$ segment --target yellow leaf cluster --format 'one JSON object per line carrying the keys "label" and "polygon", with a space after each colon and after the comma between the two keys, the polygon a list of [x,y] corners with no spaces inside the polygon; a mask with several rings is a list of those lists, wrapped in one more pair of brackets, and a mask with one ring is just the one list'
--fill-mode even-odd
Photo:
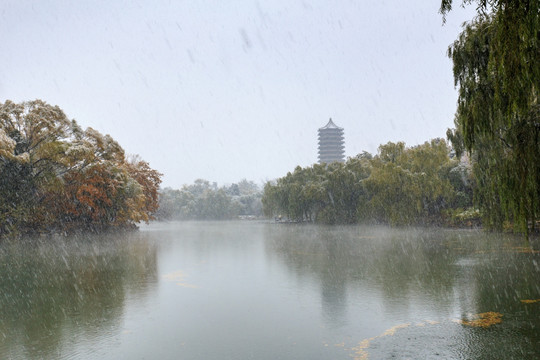
{"label": "yellow leaf cluster", "polygon": [[535,300],[528,299],[524,299],[526,300],[521,300],[521,302],[527,304],[531,304],[540,302],[540,299],[533,299]]}
{"label": "yellow leaf cluster", "polygon": [[497,312],[486,312],[484,313],[480,313],[473,316],[473,319],[469,320],[462,320],[458,321],[463,325],[474,327],[479,327],[486,328],[491,326],[502,322],[502,314]]}

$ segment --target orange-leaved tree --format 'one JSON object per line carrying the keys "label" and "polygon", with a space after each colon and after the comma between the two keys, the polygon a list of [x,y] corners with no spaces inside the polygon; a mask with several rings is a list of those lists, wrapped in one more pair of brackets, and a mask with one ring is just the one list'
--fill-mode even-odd
{"label": "orange-leaved tree", "polygon": [[139,221],[148,221],[157,205],[157,195],[161,174],[154,170],[145,162],[139,159],[133,163],[126,161],[124,150],[111,136],[102,134],[91,128],[84,130],[73,120],[69,120],[59,107],[37,100],[16,104],[8,100],[0,106],[0,235],[12,233],[82,230],[86,229],[101,230],[111,227],[132,226]]}

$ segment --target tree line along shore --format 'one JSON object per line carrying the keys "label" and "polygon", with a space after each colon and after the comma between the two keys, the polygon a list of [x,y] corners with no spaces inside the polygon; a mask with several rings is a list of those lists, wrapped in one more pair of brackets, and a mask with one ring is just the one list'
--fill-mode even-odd
{"label": "tree line along shore", "polygon": [[29,101],[17,104],[9,100],[0,105],[0,236],[42,233],[66,233],[133,228],[139,221],[149,221],[158,207],[158,192],[161,181],[161,174],[150,167],[148,163],[137,156],[126,157],[123,149],[114,139],[91,128],[83,129],[75,120],[69,120],[59,107],[50,105],[40,100]]}
{"label": "tree line along shore", "polygon": [[[91,128],[83,129],[73,120],[69,120],[59,107],[37,100],[16,104],[8,100],[0,105],[0,235],[53,232],[92,231],[132,228],[139,222],[154,218],[221,219],[242,215],[283,216],[290,220],[329,223],[373,222],[394,225],[478,225],[498,231],[509,230],[528,235],[537,231],[540,209],[540,60],[540,3],[536,0],[461,0],[460,5],[476,5],[477,15],[463,26],[463,31],[447,51],[452,60],[454,80],[458,91],[457,108],[453,128],[447,131],[447,140],[436,139],[408,148],[402,142],[382,144],[375,156],[365,152],[349,158],[346,162],[298,167],[279,179],[266,183],[263,190],[240,192],[239,185],[219,188],[203,180],[180,190],[160,189],[161,174],[137,156],[127,157],[122,148],[114,139]],[[456,1],[442,0],[440,10],[444,22]]]}

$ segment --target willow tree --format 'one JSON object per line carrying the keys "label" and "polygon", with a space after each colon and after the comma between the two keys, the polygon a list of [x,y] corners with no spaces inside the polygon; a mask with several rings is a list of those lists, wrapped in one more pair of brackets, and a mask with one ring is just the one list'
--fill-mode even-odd
{"label": "willow tree", "polygon": [[[449,48],[448,55],[453,60],[455,84],[459,91],[455,121],[456,129],[448,132],[449,137],[457,148],[469,151],[475,161],[474,168],[478,186],[475,200],[483,210],[486,226],[502,230],[504,220],[513,223],[516,229],[528,235],[530,228],[534,226],[540,207],[540,147],[539,143],[540,123],[540,106],[538,99],[540,80],[540,0],[463,0],[462,5],[477,2],[478,16],[465,26],[459,37]],[[453,0],[442,0],[441,13],[445,16],[451,9]]]}
{"label": "willow tree", "polygon": [[390,142],[379,147],[379,152],[371,162],[372,167],[370,176],[364,182],[369,200],[366,205],[363,215],[367,221],[371,217],[373,221],[395,225],[437,224],[443,220],[443,211],[447,210],[453,202],[456,192],[452,185],[448,176],[449,170],[458,166],[449,157],[449,148],[443,139],[435,139],[417,146],[406,148],[403,142],[394,143]]}

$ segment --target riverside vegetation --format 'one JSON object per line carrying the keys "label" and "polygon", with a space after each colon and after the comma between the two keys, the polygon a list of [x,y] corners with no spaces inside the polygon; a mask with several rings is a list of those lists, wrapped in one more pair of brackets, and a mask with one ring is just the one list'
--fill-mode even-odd
{"label": "riverside vegetation", "polygon": [[159,202],[159,208],[156,214],[157,220],[223,220],[234,219],[239,217],[250,218],[262,216],[261,192],[258,186],[254,182],[244,179],[239,182],[226,186],[218,187],[217,183],[212,183],[203,179],[197,179],[192,185],[185,185],[180,189],[165,188],[160,191]]}
{"label": "riverside vegetation", "polygon": [[[82,130],[75,121],[69,121],[61,110],[38,100],[19,104],[8,101],[0,105],[0,235],[17,233],[129,227],[140,221],[148,221],[161,204],[160,218],[199,219],[225,219],[240,215],[260,215],[260,201],[267,216],[285,215],[289,220],[328,223],[376,222],[397,225],[442,224],[457,225],[475,225],[480,221],[485,228],[499,230],[510,229],[528,235],[536,230],[540,209],[540,109],[538,90],[540,86],[540,2],[536,0],[462,0],[461,5],[476,3],[478,15],[468,23],[456,41],[449,47],[448,54],[452,60],[455,83],[459,93],[454,129],[446,131],[452,147],[440,138],[408,149],[403,142],[382,144],[375,156],[365,152],[340,163],[299,167],[285,176],[265,185],[262,196],[257,190],[241,194],[235,186],[218,188],[203,179],[180,190],[164,189],[158,202],[160,174],[138,157],[127,161],[123,149],[109,135],[104,136],[92,129]],[[454,0],[442,0],[440,10],[444,19],[451,10]]]}
{"label": "riverside vegetation", "polygon": [[[447,134],[458,154],[467,151],[472,154],[476,204],[482,212],[483,226],[501,231],[507,224],[526,235],[535,230],[540,208],[540,106],[539,102],[540,72],[540,2],[536,0],[463,0],[462,5],[476,3],[478,15],[464,27],[463,32],[449,49],[448,54],[452,60],[455,83],[459,92],[454,129],[449,130]],[[452,8],[453,0],[442,0],[440,10],[444,17]]]}
{"label": "riverside vegetation", "polygon": [[[404,225],[471,222],[479,217],[486,229],[502,230],[509,229],[528,235],[537,230],[538,216],[540,209],[540,106],[539,102],[540,72],[540,2],[536,0],[462,0],[462,7],[476,2],[478,15],[464,26],[463,32],[447,51],[452,60],[455,83],[459,93],[454,128],[447,131],[447,135],[458,158],[465,154],[467,162],[460,162],[449,156],[451,149],[441,140],[406,149],[402,143],[389,143],[380,147],[376,156],[365,153],[350,159],[344,164],[298,168],[275,182],[266,185],[263,200],[266,214],[284,213],[293,220],[311,220],[329,223],[367,221]],[[442,0],[440,10],[444,20],[455,2],[451,0]]]}
{"label": "riverside vegetation", "polygon": [[424,144],[408,148],[402,142],[380,145],[378,154],[374,156],[366,152],[349,159],[344,163],[318,164],[303,168],[299,167],[285,176],[265,185],[262,201],[265,214],[269,216],[280,214],[294,221],[309,221],[332,224],[337,223],[373,222],[395,225],[421,225],[437,224],[474,225],[478,219],[478,213],[472,210],[474,180],[470,164],[453,156],[450,148],[443,139],[435,139]]}
{"label": "riverside vegetation", "polygon": [[40,100],[29,101],[17,104],[9,100],[0,105],[0,236],[58,232],[91,231],[132,228],[140,221],[149,221],[158,206],[158,191],[162,175],[137,156],[127,158],[122,148],[114,139],[91,128],[83,130],[75,120],[69,120],[59,106],[52,106]]}

